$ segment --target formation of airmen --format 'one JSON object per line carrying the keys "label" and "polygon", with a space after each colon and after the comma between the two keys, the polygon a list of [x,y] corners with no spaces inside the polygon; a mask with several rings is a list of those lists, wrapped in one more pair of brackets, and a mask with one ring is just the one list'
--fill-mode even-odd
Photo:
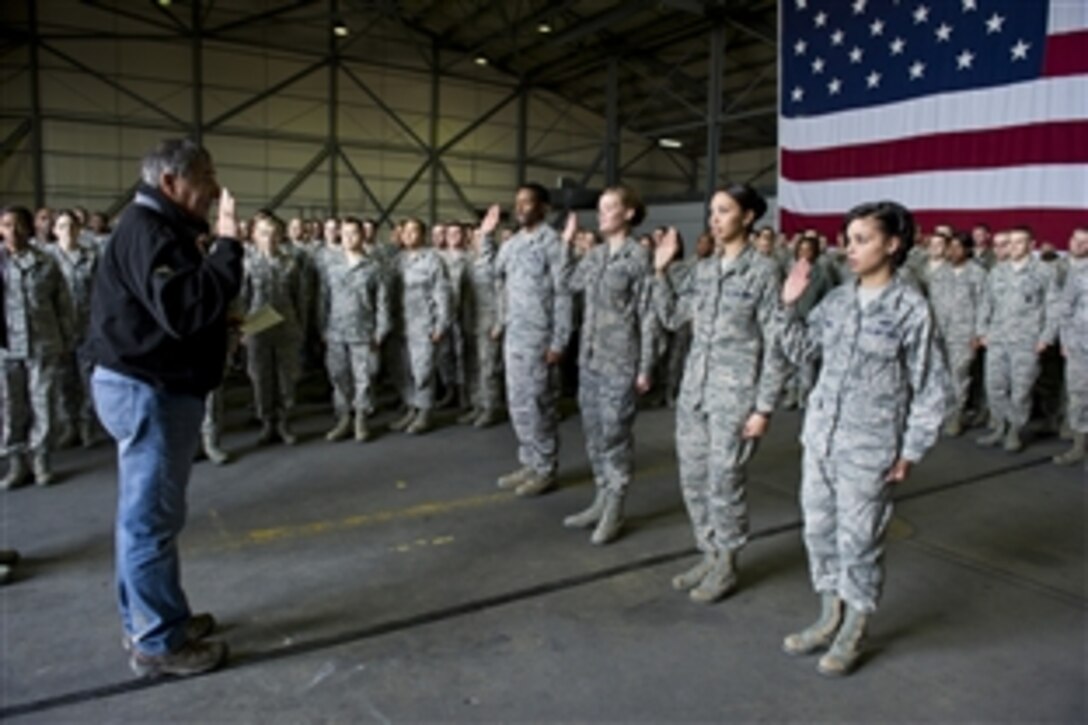
{"label": "formation of airmen", "polygon": [[[569,528],[592,528],[591,543],[604,545],[619,536],[632,473],[633,425],[638,409],[655,393],[675,408],[680,484],[701,560],[672,581],[696,602],[717,602],[736,588],[737,557],[747,541],[746,467],[778,406],[805,408],[801,500],[814,590],[822,597],[818,622],[786,638],[782,647],[792,655],[828,648],[818,668],[826,674],[846,674],[856,665],[865,624],[880,596],[884,531],[891,512],[889,485],[904,478],[942,432],[955,437],[974,424],[990,426],[978,443],[1021,451],[1034,404],[1046,418],[1064,412],[1072,445],[1055,463],[1084,461],[1088,410],[1088,228],[1073,231],[1067,258],[1034,254],[1031,229],[1020,227],[993,235],[980,225],[969,236],[942,226],[921,237],[908,211],[888,201],[853,209],[836,248],[813,230],[787,239],[756,225],[767,203],[745,184],[722,188],[711,199],[707,230],[686,260],[678,231],[664,228],[636,239],[646,208],[626,185],[606,189],[599,199],[596,230],[581,229],[573,213],[560,232],[547,223],[548,192],[530,183],[516,191],[513,228],[503,227],[497,204],[477,223],[447,222],[428,230],[418,218],[400,221],[382,242],[375,221],[350,216],[317,222],[259,212],[246,227],[245,279],[235,315],[263,443],[297,443],[291,422],[300,374],[321,363],[332,390],[334,420],[326,439],[371,441],[381,385],[395,393],[401,409],[389,429],[422,436],[434,427],[437,408],[459,407],[458,423],[483,428],[509,417],[518,441],[518,467],[498,480],[498,486],[528,497],[554,489],[559,455],[558,402],[570,371],[562,362],[576,355],[577,396],[595,488],[590,506],[562,521]],[[51,483],[50,452],[61,445],[94,443],[95,425],[87,388],[88,368],[79,356],[97,255],[109,236],[100,223],[86,231],[85,212],[9,209],[2,214],[5,346],[2,443],[10,465],[0,487]],[[223,392],[209,395],[202,450],[216,464],[230,460],[220,445]],[[1065,364],[1057,386],[1038,383],[1049,356]]]}

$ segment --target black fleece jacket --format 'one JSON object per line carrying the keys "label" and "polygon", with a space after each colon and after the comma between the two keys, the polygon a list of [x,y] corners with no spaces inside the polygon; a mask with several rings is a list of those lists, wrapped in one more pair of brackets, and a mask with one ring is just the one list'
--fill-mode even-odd
{"label": "black fleece jacket", "polygon": [[200,249],[197,239],[209,233],[208,223],[187,214],[156,189],[142,184],[133,203],[126,209],[98,265],[92,296],[90,329],[84,352],[94,363],[141,380],[169,392],[203,396],[221,383],[226,357],[228,312],[241,287],[243,250],[237,239],[217,238],[206,256]]}

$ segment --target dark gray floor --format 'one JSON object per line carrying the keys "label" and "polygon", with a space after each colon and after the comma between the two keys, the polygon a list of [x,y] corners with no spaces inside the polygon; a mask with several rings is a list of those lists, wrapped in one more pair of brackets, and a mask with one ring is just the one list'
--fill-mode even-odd
{"label": "dark gray floor", "polygon": [[872,624],[869,659],[855,677],[831,682],[816,675],[814,659],[790,659],[778,651],[782,635],[812,618],[817,604],[808,587],[795,495],[799,465],[796,414],[781,414],[752,465],[749,497],[755,538],[742,557],[741,591],[717,606],[699,607],[668,588],[671,575],[690,562],[691,541],[676,482],[670,411],[643,413],[638,424],[638,474],[631,498],[628,535],[608,548],[590,547],[587,534],[564,531],[558,522],[590,499],[577,418],[563,423],[562,491],[529,502],[495,490],[493,479],[513,465],[513,438],[507,426],[482,432],[450,426],[420,439],[391,434],[365,446],[326,443],[317,436],[330,421],[318,412],[300,422],[310,439],[298,448],[253,449],[253,430],[226,436],[242,458],[226,468],[197,465],[190,494],[190,523],[183,538],[184,577],[195,610],[214,610],[236,657],[230,668],[201,678],[147,685],[131,680],[121,649],[111,586],[114,476],[110,449],[67,452],[58,459],[64,485],[2,494],[2,544],[20,548],[28,559],[18,581],[0,590],[1,714],[30,721],[336,722],[395,721],[1033,721],[1086,721],[1086,484],[1084,472],[1043,462],[1060,444],[1045,440],[1017,456],[979,449],[967,439],[943,442],[904,489],[892,526],[885,602]]}

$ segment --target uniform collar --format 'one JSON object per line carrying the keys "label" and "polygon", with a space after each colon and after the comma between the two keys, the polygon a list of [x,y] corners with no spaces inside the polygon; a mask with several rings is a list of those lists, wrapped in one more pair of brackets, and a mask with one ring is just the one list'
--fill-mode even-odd
{"label": "uniform collar", "polygon": [[138,185],[133,204],[150,210],[163,218],[172,225],[184,228],[195,236],[209,233],[210,229],[208,222],[193,216],[182,209],[169,199],[157,188],[142,182]]}
{"label": "uniform collar", "polygon": [[746,272],[751,265],[756,252],[753,246],[747,243],[741,253],[731,261],[731,263],[726,270],[722,271],[722,263],[725,257],[721,255],[714,255],[713,257],[719,276],[725,277],[734,274],[742,274]]}
{"label": "uniform collar", "polygon": [[[872,312],[882,308],[891,300],[893,296],[897,296],[906,285],[898,275],[893,275],[890,281],[872,301],[865,309],[865,312]],[[860,283],[856,280],[847,285],[848,292],[854,304],[860,306],[858,290]]]}

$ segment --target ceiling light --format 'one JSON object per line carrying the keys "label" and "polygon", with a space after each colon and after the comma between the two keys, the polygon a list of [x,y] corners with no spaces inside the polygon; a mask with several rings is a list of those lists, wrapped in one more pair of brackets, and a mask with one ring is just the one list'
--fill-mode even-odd
{"label": "ceiling light", "polygon": [[335,20],[332,27],[334,35],[338,37],[345,37],[349,34],[349,30],[346,24],[341,20]]}
{"label": "ceiling light", "polygon": [[489,61],[486,57],[481,55],[475,58],[475,63],[480,66],[484,66],[488,65]]}
{"label": "ceiling light", "polygon": [[545,22],[541,22],[537,27],[538,32],[542,34],[547,34],[552,32],[553,28],[549,23]]}
{"label": "ceiling light", "polygon": [[157,0],[159,6],[163,7],[167,7],[171,5],[172,1],[173,0]]}
{"label": "ceiling light", "polygon": [[678,149],[683,147],[682,142],[676,139],[668,138],[661,138],[658,140],[658,144],[661,148],[672,149]]}

